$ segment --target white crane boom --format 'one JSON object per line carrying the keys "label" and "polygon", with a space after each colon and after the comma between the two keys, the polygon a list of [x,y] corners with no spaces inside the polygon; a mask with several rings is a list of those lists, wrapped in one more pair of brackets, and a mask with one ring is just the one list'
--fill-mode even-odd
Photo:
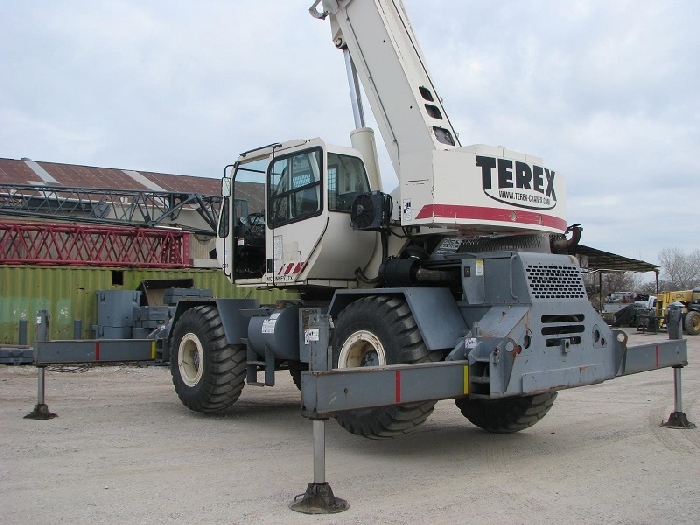
{"label": "white crane boom", "polygon": [[[402,226],[424,226],[455,228],[476,233],[509,232],[562,232],[566,230],[564,181],[562,175],[544,166],[540,158],[511,151],[504,148],[479,145],[462,147],[439,97],[404,6],[401,0],[317,0],[309,11],[318,18],[330,18],[333,43],[339,48],[348,50],[365,91],[399,180],[399,189],[392,196],[400,205],[400,222]],[[319,3],[324,9],[320,13],[316,10]]]}
{"label": "white crane boom", "polygon": [[341,49],[348,49],[359,75],[386,144],[390,158],[397,173],[401,171],[399,150],[418,151],[433,149],[449,149],[458,145],[456,133],[446,114],[429,73],[418,42],[402,3],[394,1],[339,1],[329,0],[322,3],[330,16],[334,44]]}

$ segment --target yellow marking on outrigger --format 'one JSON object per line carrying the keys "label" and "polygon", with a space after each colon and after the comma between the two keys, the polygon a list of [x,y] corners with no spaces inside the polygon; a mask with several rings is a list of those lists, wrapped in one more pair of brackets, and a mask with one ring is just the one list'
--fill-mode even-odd
{"label": "yellow marking on outrigger", "polygon": [[156,342],[154,339],[151,344],[151,359],[154,360],[155,360],[156,356]]}
{"label": "yellow marking on outrigger", "polygon": [[468,395],[469,391],[469,366],[465,364],[464,368],[463,383],[463,393]]}

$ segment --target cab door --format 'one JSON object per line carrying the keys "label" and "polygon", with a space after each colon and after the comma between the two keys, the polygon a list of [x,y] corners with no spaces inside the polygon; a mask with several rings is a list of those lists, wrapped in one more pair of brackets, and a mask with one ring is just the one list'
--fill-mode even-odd
{"label": "cab door", "polygon": [[311,141],[303,147],[277,155],[269,165],[267,175],[267,225],[269,236],[266,242],[267,253],[265,281],[274,286],[297,282],[300,276],[308,266],[327,224],[327,214],[324,210],[324,193],[325,153],[322,141]]}

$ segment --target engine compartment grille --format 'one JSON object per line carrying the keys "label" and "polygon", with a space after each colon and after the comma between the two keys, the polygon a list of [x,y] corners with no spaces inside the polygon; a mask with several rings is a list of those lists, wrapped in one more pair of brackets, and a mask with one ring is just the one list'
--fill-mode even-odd
{"label": "engine compartment grille", "polygon": [[586,299],[587,297],[584,284],[578,267],[561,265],[533,264],[525,266],[528,284],[533,298],[538,299]]}

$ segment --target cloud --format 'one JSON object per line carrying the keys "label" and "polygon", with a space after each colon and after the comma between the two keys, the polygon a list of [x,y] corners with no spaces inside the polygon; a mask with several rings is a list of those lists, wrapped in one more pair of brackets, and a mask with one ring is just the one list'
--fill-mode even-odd
{"label": "cloud", "polygon": [[53,151],[54,155],[60,155],[68,151],[77,158],[91,157],[100,147],[102,143],[99,130],[70,129],[55,125],[52,121],[43,119],[39,116],[28,115],[3,107],[0,111],[0,120],[3,124],[0,128],[0,141],[6,149],[17,148],[17,153],[11,158],[19,158],[28,156],[30,152],[23,149],[28,144],[39,141],[51,145],[48,151]]}

